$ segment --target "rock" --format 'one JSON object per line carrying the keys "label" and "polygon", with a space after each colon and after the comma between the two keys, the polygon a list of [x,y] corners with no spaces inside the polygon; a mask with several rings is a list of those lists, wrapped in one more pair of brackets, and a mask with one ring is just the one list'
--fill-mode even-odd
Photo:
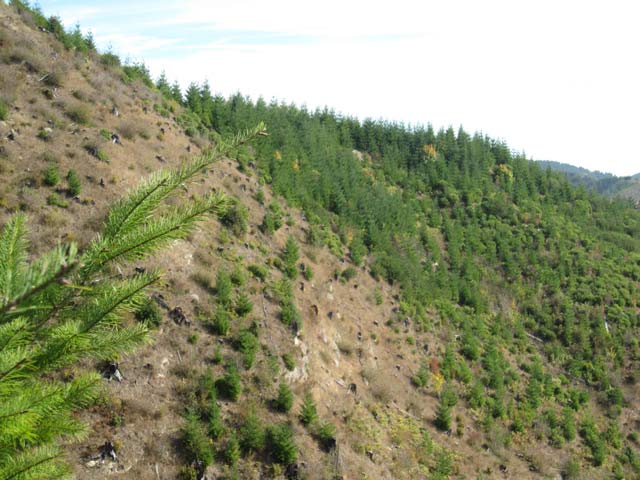
{"label": "rock", "polygon": [[110,381],[115,380],[121,383],[124,379],[120,371],[119,370],[119,366],[117,362],[113,361],[109,361],[106,367],[103,371],[103,376]]}
{"label": "rock", "polygon": [[101,448],[100,453],[100,457],[103,461],[109,459],[117,463],[117,456],[114,443],[110,441],[106,441],[104,445]]}
{"label": "rock", "polygon": [[175,322],[180,325],[184,324],[189,326],[191,323],[183,310],[180,306],[177,306],[169,312],[169,316]]}

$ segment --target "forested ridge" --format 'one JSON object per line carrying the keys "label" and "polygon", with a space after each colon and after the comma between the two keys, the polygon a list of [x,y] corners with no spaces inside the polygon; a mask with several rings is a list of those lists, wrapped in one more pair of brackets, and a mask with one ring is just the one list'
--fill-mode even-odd
{"label": "forested ridge", "polygon": [[[327,244],[338,255],[347,254],[354,265],[366,264],[371,274],[402,286],[400,317],[410,316],[426,329],[438,328],[461,333],[451,342],[442,361],[445,381],[462,383],[470,406],[484,408],[487,422],[505,422],[514,433],[529,429],[543,415],[550,425],[549,442],[557,447],[574,438],[570,426],[576,413],[582,420],[581,431],[597,465],[604,463],[604,443],[609,439],[612,453],[625,451],[637,474],[639,465],[634,449],[621,449],[619,438],[618,416],[625,402],[624,389],[636,383],[640,356],[638,340],[638,282],[640,278],[640,214],[629,201],[608,199],[585,189],[572,186],[564,176],[512,152],[506,143],[451,127],[436,131],[431,127],[408,127],[401,124],[344,117],[327,109],[313,111],[276,102],[254,101],[239,94],[227,98],[212,96],[207,85],[190,85],[183,102],[194,114],[190,124],[225,134],[264,120],[271,134],[249,149],[236,153],[242,169],[253,161],[263,180],[291,204],[302,207],[312,224],[308,240]],[[591,413],[582,411],[590,395],[595,398],[609,419],[598,423],[602,434],[596,442],[589,433]],[[516,366],[504,360],[506,352],[526,359]],[[170,97],[162,77],[158,86]]]}
{"label": "forested ridge", "polygon": [[[185,423],[169,448],[179,460],[181,479],[201,478],[209,468],[235,479],[247,471],[273,478],[341,478],[337,443],[375,469],[392,459],[387,471],[408,478],[461,478],[456,462],[475,461],[457,457],[456,442],[465,442],[472,452],[491,452],[504,475],[508,475],[508,450],[533,445],[559,454],[553,466],[565,478],[640,478],[638,387],[640,367],[640,211],[629,201],[604,197],[511,150],[505,142],[451,127],[441,129],[345,116],[327,108],[314,110],[282,102],[215,94],[208,82],[192,84],[184,91],[163,74],[155,81],[144,63],[124,63],[112,52],[100,53],[78,26],[67,32],[56,17],[46,18],[39,8],[14,0],[9,8],[70,55],[69,65],[58,70],[34,62],[29,41],[16,41],[2,31],[3,65],[36,75],[43,97],[26,103],[51,102],[73,125],[60,120],[38,130],[37,141],[52,146],[58,133],[80,124],[100,138],[78,148],[101,168],[109,163],[105,143],[127,149],[156,142],[155,162],[168,161],[159,153],[172,127],[204,152],[189,163],[176,155],[177,167],[156,172],[158,163],[144,163],[147,172],[155,172],[110,209],[101,233],[84,249],[71,241],[33,262],[29,254],[24,216],[13,216],[0,235],[0,337],[8,339],[0,357],[0,443],[0,477],[23,479],[68,475],[69,466],[59,460],[59,440],[86,433],[84,423],[73,416],[97,402],[99,395],[88,387],[84,396],[72,390],[84,380],[103,381],[96,373],[74,377],[46,362],[49,343],[64,360],[61,368],[88,357],[109,362],[136,345],[169,316],[177,333],[190,327],[187,343],[207,354],[175,368],[173,389]],[[339,318],[337,303],[320,304],[344,284],[375,306],[387,308],[364,338],[358,323],[357,340],[336,342],[335,357],[320,351],[323,369],[359,361],[358,376],[339,378],[354,400],[339,414],[320,402],[314,372],[296,387],[306,389],[300,406],[286,376],[304,370],[308,358],[290,347],[291,336],[321,350],[321,342],[305,335],[305,328],[327,313],[329,325],[353,321]],[[199,298],[192,310],[169,308],[163,297],[142,295],[160,276],[136,263],[170,240],[195,236],[195,223],[215,212],[221,222],[218,236],[194,247],[194,272],[175,289],[177,299]],[[132,87],[129,98],[110,85],[121,106],[156,115],[157,136],[102,114],[82,119],[80,103],[94,101],[81,89],[104,86],[91,76],[112,76],[117,87]],[[69,169],[63,189],[58,159],[46,155],[47,165],[29,187],[49,191],[44,209],[66,209],[83,188],[104,192],[105,182]],[[190,193],[174,201],[187,182],[215,171],[214,158],[231,158],[234,174],[224,173],[221,185],[242,184],[242,194],[233,199],[207,184],[205,197]],[[391,370],[401,371],[400,359],[409,361],[414,371],[383,379],[387,389],[378,392],[363,343],[391,352]],[[322,252],[332,258],[329,293],[302,299],[315,289],[313,267]],[[88,81],[66,102],[56,98],[73,71]],[[330,464],[332,476],[304,477],[303,464],[311,458]],[[2,121],[20,113],[17,96],[0,98]],[[546,475],[544,459],[517,453],[533,475]],[[425,419],[422,409],[408,410],[414,400],[438,403]],[[398,384],[412,393],[397,403],[387,390],[402,392]],[[410,461],[386,452],[400,446],[410,453]],[[139,337],[117,347],[119,336],[134,331]],[[477,478],[490,478],[498,472],[491,466],[477,472]],[[108,293],[128,289],[133,292],[113,301]],[[125,417],[110,416],[114,431],[122,426]],[[60,394],[33,404],[49,388]],[[297,446],[309,441],[319,451],[305,452]],[[11,149],[1,151],[3,165],[11,163]],[[6,211],[35,209],[25,202]],[[67,143],[66,163],[77,158]],[[256,229],[249,221],[258,211],[261,217]],[[376,287],[363,293],[364,277]],[[293,234],[297,217],[305,231]],[[252,311],[259,300],[265,316]],[[121,265],[135,273],[123,278]],[[176,337],[170,351],[183,348]],[[75,344],[80,353],[61,351]],[[300,307],[316,301],[310,313]],[[110,130],[95,121],[118,125]]]}
{"label": "forested ridge", "polygon": [[633,336],[638,325],[636,281],[640,280],[640,216],[629,202],[606,199],[582,188],[574,188],[562,176],[510,151],[507,145],[478,134],[472,136],[462,129],[409,128],[398,124],[343,118],[327,110],[311,112],[292,106],[252,101],[237,94],[227,100],[205,93],[196,101],[190,88],[186,102],[212,128],[225,134],[264,119],[271,133],[255,145],[255,152],[239,152],[238,157],[245,167],[249,157],[254,161],[264,180],[292,204],[302,207],[315,226],[309,235],[347,252],[356,265],[369,253],[371,273],[402,285],[406,311],[426,321],[425,309],[436,304],[446,318],[447,304],[461,306],[459,313],[470,318],[485,314],[509,316],[515,334],[528,332],[544,340],[544,352],[577,377],[606,391],[613,384],[607,371],[620,373],[623,367],[631,368],[637,346]]}

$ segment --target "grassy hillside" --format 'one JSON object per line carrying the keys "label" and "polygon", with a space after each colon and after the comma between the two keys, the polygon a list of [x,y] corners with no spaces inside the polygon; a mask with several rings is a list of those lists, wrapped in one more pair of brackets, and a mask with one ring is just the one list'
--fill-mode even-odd
{"label": "grassy hillside", "polygon": [[562,172],[573,185],[578,187],[582,186],[606,196],[613,197],[627,198],[636,202],[640,201],[640,173],[632,176],[624,177],[618,177],[611,174],[596,172],[566,164],[550,161],[539,161],[538,163],[544,168],[548,167],[555,171]]}
{"label": "grassy hillside", "polygon": [[[312,112],[291,105],[212,95],[207,84],[192,84],[184,96],[163,77],[154,83],[143,65],[121,65],[117,56],[96,52],[89,37],[56,28],[59,23],[15,1],[10,8],[0,3],[0,135],[0,225],[18,211],[28,214],[34,254],[61,241],[76,240],[82,248],[101,230],[108,207],[145,176],[163,167],[181,166],[222,138],[265,121],[269,134],[235,149],[198,183],[185,187],[186,198],[216,190],[235,199],[231,208],[148,261],[118,264],[110,274],[115,278],[136,276],[136,270],[160,268],[166,272],[164,283],[147,292],[157,294],[121,320],[125,325],[153,325],[152,345],[142,346],[133,355],[82,361],[56,374],[63,383],[86,372],[104,372],[104,361],[118,360],[123,382],[101,380],[106,394],[76,415],[93,429],[81,442],[57,437],[77,478],[198,478],[204,469],[212,478],[555,478],[634,478],[640,475],[638,424],[640,214],[628,204],[573,187],[564,177],[512,153],[506,144],[459,130],[410,129],[402,125],[344,118],[326,109]],[[113,441],[118,461],[99,458],[104,441]]]}

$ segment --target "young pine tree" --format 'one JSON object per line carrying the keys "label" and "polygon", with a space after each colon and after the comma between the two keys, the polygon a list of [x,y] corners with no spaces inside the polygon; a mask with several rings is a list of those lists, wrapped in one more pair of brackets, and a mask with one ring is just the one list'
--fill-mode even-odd
{"label": "young pine tree", "polygon": [[275,405],[277,410],[281,412],[286,413],[290,411],[293,405],[293,394],[290,388],[285,382],[279,384],[278,394],[275,400]]}
{"label": "young pine tree", "polygon": [[298,270],[297,263],[299,259],[299,248],[297,243],[291,234],[289,235],[284,249],[282,253],[282,258],[284,265],[284,272],[288,278],[293,279],[297,278]]}
{"label": "young pine tree", "polygon": [[12,216],[0,234],[0,479],[33,480],[70,477],[70,468],[62,458],[58,443],[60,439],[79,439],[87,434],[86,426],[75,413],[97,400],[101,379],[97,373],[83,373],[63,382],[56,373],[61,369],[91,359],[112,358],[132,350],[147,339],[147,327],[139,322],[127,326],[120,321],[124,313],[136,310],[146,299],[145,290],[160,278],[159,272],[151,271],[120,279],[109,274],[113,265],[140,260],[192,232],[198,222],[209,215],[223,213],[228,203],[225,196],[217,194],[167,205],[166,200],[179,194],[183,185],[204,174],[217,158],[263,131],[261,124],[255,130],[220,143],[178,170],[159,171],[141,183],[113,206],[107,216],[102,233],[81,251],[75,243],[61,244],[34,260],[29,261],[26,220],[22,215]]}
{"label": "young pine tree", "polygon": [[312,396],[308,391],[304,396],[302,405],[299,417],[302,424],[306,427],[310,426],[318,420],[317,408]]}

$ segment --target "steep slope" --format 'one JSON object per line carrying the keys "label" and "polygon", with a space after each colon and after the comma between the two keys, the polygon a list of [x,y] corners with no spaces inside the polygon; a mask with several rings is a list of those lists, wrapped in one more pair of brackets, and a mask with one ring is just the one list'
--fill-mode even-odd
{"label": "steep slope", "polygon": [[[81,414],[95,429],[80,445],[69,443],[68,455],[78,478],[194,478],[194,442],[185,442],[185,412],[196,412],[195,425],[206,429],[201,454],[217,455],[207,474],[229,478],[537,478],[551,477],[600,478],[621,467],[629,477],[637,473],[637,380],[638,274],[637,215],[620,206],[572,190],[560,177],[547,174],[510,154],[506,146],[460,132],[411,132],[391,126],[337,119],[329,112],[308,113],[293,107],[210,97],[204,88],[192,92],[181,106],[164,85],[152,86],[142,65],[120,69],[112,57],[66,48],[49,33],[36,30],[33,14],[0,5],[1,97],[8,109],[1,126],[2,223],[17,209],[29,213],[36,250],[74,236],[82,245],[98,231],[107,206],[144,175],[164,166],[177,165],[218,137],[266,119],[272,134],[217,165],[196,191],[216,189],[237,197],[240,203],[222,223],[212,222],[149,264],[166,270],[166,286],[158,292],[171,309],[179,305],[189,321],[165,312],[152,344],[118,362],[125,381],[104,382],[109,392],[103,403]],[[277,461],[273,429],[266,446],[248,452],[231,468],[234,437],[242,441],[253,413],[263,425],[287,424],[294,432],[296,461]],[[306,429],[297,418],[305,392],[313,395],[320,421]],[[284,414],[273,403],[283,382],[294,392],[294,407]],[[220,380],[238,368],[242,392],[234,401]],[[55,185],[52,166],[63,178],[71,168],[80,176],[81,190],[75,197],[64,179]],[[106,440],[116,443],[118,462],[94,459]],[[212,405],[218,409],[225,432],[213,434]],[[600,467],[595,446],[608,451]],[[216,379],[218,399],[211,399],[210,384]],[[298,256],[291,253],[289,237],[300,247]],[[111,143],[111,133],[118,134],[122,144]],[[594,430],[606,441],[594,441]]]}

